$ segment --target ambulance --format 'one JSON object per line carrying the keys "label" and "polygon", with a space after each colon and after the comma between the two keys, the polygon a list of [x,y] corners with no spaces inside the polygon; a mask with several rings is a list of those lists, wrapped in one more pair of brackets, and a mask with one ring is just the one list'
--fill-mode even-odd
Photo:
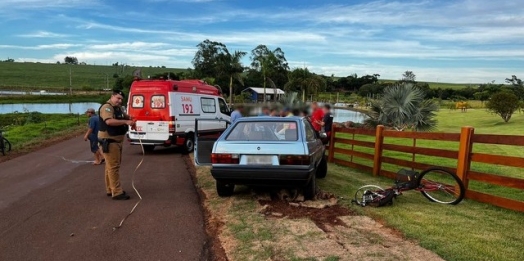
{"label": "ambulance", "polygon": [[136,122],[135,129],[129,129],[128,140],[132,145],[142,144],[145,150],[150,151],[154,150],[155,146],[182,146],[185,152],[192,152],[194,148],[195,119],[214,119],[206,122],[198,127],[199,134],[219,134],[227,128],[227,122],[230,122],[230,109],[223,97],[219,87],[211,86],[200,80],[168,80],[158,79],[152,80],[135,78],[130,88],[129,97],[127,107],[127,112]]}

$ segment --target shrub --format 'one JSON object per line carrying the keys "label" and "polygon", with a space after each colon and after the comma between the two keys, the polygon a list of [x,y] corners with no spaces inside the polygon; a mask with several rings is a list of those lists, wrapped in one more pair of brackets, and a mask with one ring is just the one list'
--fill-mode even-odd
{"label": "shrub", "polygon": [[519,107],[519,100],[517,96],[511,92],[504,91],[497,93],[493,94],[489,101],[486,103],[486,107],[489,111],[498,115],[506,122],[510,120],[512,115]]}

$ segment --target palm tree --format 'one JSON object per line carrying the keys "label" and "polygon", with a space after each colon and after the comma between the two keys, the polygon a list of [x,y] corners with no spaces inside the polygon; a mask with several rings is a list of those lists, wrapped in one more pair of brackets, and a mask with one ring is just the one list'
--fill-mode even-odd
{"label": "palm tree", "polygon": [[268,80],[271,84],[274,90],[274,92],[276,97],[276,86],[271,79],[270,76],[279,70],[288,70],[289,68],[284,53],[281,48],[277,48],[272,51],[268,49],[266,45],[260,45],[251,51],[251,57],[252,61],[251,65],[254,69],[259,70],[262,74],[263,78],[264,100],[262,101],[266,102],[266,84]]}
{"label": "palm tree", "polygon": [[292,90],[301,90],[302,94],[302,100],[304,103],[306,93],[311,94],[315,94],[326,89],[326,80],[319,76],[315,74],[310,72],[307,68],[301,69],[303,68],[297,68],[289,73],[289,80],[284,87],[287,91]]}
{"label": "palm tree", "polygon": [[365,122],[375,126],[380,124],[392,127],[398,131],[402,131],[406,129],[412,129],[416,131],[428,131],[434,129],[437,123],[435,116],[435,112],[439,109],[438,104],[434,101],[424,99],[425,93],[420,89],[412,84],[399,84],[385,89],[381,98],[371,102],[371,117]]}
{"label": "palm tree", "polygon": [[246,52],[240,51],[236,51],[232,54],[226,52],[224,59],[224,71],[229,77],[229,103],[232,104],[233,90],[233,79],[236,79],[242,86],[244,85],[242,77],[242,73],[243,73],[245,68],[242,66],[241,61],[242,57],[246,55]]}

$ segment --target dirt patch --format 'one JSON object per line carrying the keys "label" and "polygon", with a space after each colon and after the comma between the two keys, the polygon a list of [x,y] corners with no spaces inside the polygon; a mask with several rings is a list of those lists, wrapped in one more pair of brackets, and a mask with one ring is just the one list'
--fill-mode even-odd
{"label": "dirt patch", "polygon": [[[5,156],[0,156],[0,163],[11,160],[18,157],[25,155],[32,152],[40,150],[60,142],[73,138],[77,137],[85,133],[85,127],[80,127],[67,132],[61,133],[61,135],[52,137],[37,143],[25,146],[21,149],[13,151],[7,152]],[[16,146],[13,143],[12,146]]]}
{"label": "dirt patch", "polygon": [[345,223],[338,217],[344,216],[355,215],[352,211],[339,205],[335,205],[324,208],[313,208],[302,206],[298,203],[288,202],[280,200],[274,200],[270,201],[259,201],[261,208],[258,213],[265,214],[267,218],[279,218],[300,219],[307,218],[313,221],[318,227],[324,231],[327,231],[327,225],[336,226],[334,225],[345,226]]}
{"label": "dirt patch", "polygon": [[[206,231],[208,238],[203,250],[204,254],[203,260],[228,261],[227,256],[220,240],[218,236],[221,232],[224,225],[224,222],[211,213],[209,208],[205,204],[207,197],[203,190],[199,187],[196,187],[200,200],[204,216]],[[187,156],[186,158],[185,156],[186,166],[188,170],[191,175],[192,180],[194,184],[198,184],[196,175],[197,171],[191,157]]]}
{"label": "dirt patch", "polygon": [[338,196],[319,190],[314,201],[306,200],[295,190],[282,190],[252,189],[242,186],[236,187],[233,197],[219,198],[215,190],[215,182],[209,172],[209,167],[194,167],[193,161],[189,158],[188,165],[194,175],[195,182],[202,199],[206,217],[206,228],[209,235],[209,246],[212,252],[210,260],[369,260],[416,260],[433,261],[442,260],[439,256],[421,247],[415,242],[407,240],[398,232],[389,228],[369,217],[357,215],[351,208],[338,204]]}

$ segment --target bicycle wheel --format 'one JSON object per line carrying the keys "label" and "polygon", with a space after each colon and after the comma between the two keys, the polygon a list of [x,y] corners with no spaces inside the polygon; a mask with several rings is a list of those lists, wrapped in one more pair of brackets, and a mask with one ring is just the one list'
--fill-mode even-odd
{"label": "bicycle wheel", "polygon": [[2,149],[2,153],[5,157],[5,153],[11,151],[11,142],[9,142],[6,138],[2,137],[2,141],[0,145],[1,151]]}
{"label": "bicycle wheel", "polygon": [[3,138],[1,138],[0,141],[0,152],[4,157],[5,155],[5,150],[4,145],[5,147]]}
{"label": "bicycle wheel", "polygon": [[384,189],[378,186],[374,185],[367,185],[360,187],[355,193],[355,197],[353,201],[354,202],[361,206],[365,206],[368,204],[372,203],[376,199],[376,195],[384,193]]}
{"label": "bicycle wheel", "polygon": [[465,195],[465,189],[464,185],[457,175],[443,168],[437,167],[432,167],[421,172],[417,181],[419,191],[428,199],[433,202],[455,205],[462,201]]}

